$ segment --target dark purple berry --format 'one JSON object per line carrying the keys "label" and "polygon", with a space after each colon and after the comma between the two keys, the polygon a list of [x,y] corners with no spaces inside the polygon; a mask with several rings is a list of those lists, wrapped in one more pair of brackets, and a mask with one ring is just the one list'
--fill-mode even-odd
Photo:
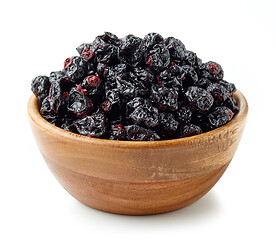
{"label": "dark purple berry", "polygon": [[185,138],[183,137],[188,137],[201,134],[202,133],[202,129],[198,126],[193,124],[187,124],[189,125],[185,125],[182,127],[181,128],[179,133],[179,137]]}
{"label": "dark purple berry", "polygon": [[86,116],[88,117],[81,119],[74,122],[74,126],[77,130],[78,133],[86,136],[93,137],[104,137],[106,133],[106,120],[104,114],[100,113],[94,113],[90,116]]}
{"label": "dark purple berry", "polygon": [[191,108],[195,109],[194,110],[202,112],[207,111],[212,107],[214,100],[214,99],[210,93],[203,89],[198,87],[192,86],[188,88],[185,94],[189,104]]}
{"label": "dark purple berry", "polygon": [[170,55],[168,49],[162,44],[157,44],[153,46],[153,49],[149,51],[146,59],[146,63],[150,69],[152,71],[155,73],[161,72],[161,71],[165,70],[165,68],[169,66],[170,62]]}
{"label": "dark purple berry", "polygon": [[139,64],[142,59],[142,39],[133,35],[128,35],[124,38],[123,38],[119,46],[118,51],[118,57],[121,62],[131,66],[134,67],[135,67]]}
{"label": "dark purple berry", "polygon": [[179,122],[175,120],[173,114],[171,113],[167,113],[163,112],[159,114],[159,125],[158,130],[159,128],[160,136],[161,136],[166,139],[171,138],[175,135],[179,125]]}
{"label": "dark purple berry", "polygon": [[88,70],[88,64],[86,60],[82,57],[76,56],[65,60],[64,68],[66,71],[66,76],[69,77],[70,80],[76,83],[77,83],[81,82],[82,78],[87,74]]}
{"label": "dark purple berry", "polygon": [[92,101],[83,93],[82,89],[79,84],[79,87],[75,88],[72,88],[72,89],[69,94],[68,103],[67,108],[68,112],[75,116],[79,118],[84,118],[91,114],[93,107]]}
{"label": "dark purple berry", "polygon": [[50,85],[51,85],[48,77],[46,76],[36,76],[32,81],[31,85],[31,89],[35,96],[41,100],[43,100],[49,93]]}
{"label": "dark purple berry", "polygon": [[160,136],[155,132],[152,130],[141,127],[137,125],[128,125],[130,126],[125,126],[126,136],[127,140],[134,141],[151,141],[160,140]]}
{"label": "dark purple berry", "polygon": [[111,126],[110,134],[111,134],[109,139],[112,140],[125,140],[126,136],[125,130],[123,126],[124,125],[118,124],[114,125]]}
{"label": "dark purple berry", "polygon": [[151,99],[156,103],[158,107],[160,107],[160,105],[163,110],[169,110],[173,111],[178,109],[178,93],[176,89],[172,88],[168,88],[162,85],[152,85],[151,92]]}
{"label": "dark purple berry", "polygon": [[132,121],[135,124],[145,126],[148,128],[152,128],[158,125],[158,109],[157,109],[147,100],[145,100],[143,104],[134,109],[134,110],[129,116],[129,117]]}
{"label": "dark purple berry", "polygon": [[176,117],[177,121],[181,124],[187,124],[191,122],[192,111],[191,110],[189,107],[190,106],[181,106],[178,111],[175,112]]}
{"label": "dark purple berry", "polygon": [[173,37],[169,37],[165,39],[165,44],[168,50],[169,50],[170,56],[170,60],[173,61],[179,61],[184,59],[185,55],[185,45],[179,40]]}
{"label": "dark purple berry", "polygon": [[233,113],[229,108],[225,107],[218,107],[213,110],[208,116],[209,124],[210,122],[211,126],[217,128],[225,124],[230,121],[233,117],[234,114]]}
{"label": "dark purple berry", "polygon": [[229,97],[229,93],[225,87],[220,84],[216,83],[212,83],[214,84],[210,84],[207,88],[207,91],[212,95],[216,104],[223,102]]}

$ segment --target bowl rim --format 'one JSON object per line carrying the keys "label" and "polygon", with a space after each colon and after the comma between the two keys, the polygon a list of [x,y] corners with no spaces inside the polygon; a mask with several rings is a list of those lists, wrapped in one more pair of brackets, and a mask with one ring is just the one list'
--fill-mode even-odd
{"label": "bowl rim", "polygon": [[111,147],[121,147],[125,148],[148,147],[148,148],[161,147],[171,145],[176,145],[183,144],[192,140],[197,140],[214,135],[235,124],[242,121],[246,118],[248,111],[248,105],[247,101],[243,95],[239,90],[236,90],[233,96],[236,100],[239,108],[239,111],[230,122],[220,127],[210,131],[197,135],[184,138],[180,138],[167,140],[149,141],[131,141],[113,140],[97,138],[93,138],[86,136],[70,132],[56,126],[50,123],[44,119],[41,115],[39,111],[39,102],[33,93],[28,102],[27,110],[30,120],[38,127],[43,129],[49,133],[64,139],[65,138],[70,141],[74,141],[93,144],[107,145]]}

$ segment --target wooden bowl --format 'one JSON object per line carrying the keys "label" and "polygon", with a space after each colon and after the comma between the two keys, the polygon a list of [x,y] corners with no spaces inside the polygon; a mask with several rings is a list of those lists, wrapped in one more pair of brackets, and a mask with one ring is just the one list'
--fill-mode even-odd
{"label": "wooden bowl", "polygon": [[28,103],[28,112],[32,130],[42,155],[52,172],[63,187],[75,198],[86,205],[99,210],[120,214],[137,215],[156,214],[175,210],[186,206],[196,201],[210,190],[223,174],[233,157],[239,143],[245,125],[248,108],[247,102],[241,92],[237,91],[234,95],[240,108],[239,113],[227,124],[215,130],[199,135],[180,139],[149,142],[142,142],[120,141],[91,138],[66,131],[51,124],[42,118],[39,112],[40,103],[33,94]]}

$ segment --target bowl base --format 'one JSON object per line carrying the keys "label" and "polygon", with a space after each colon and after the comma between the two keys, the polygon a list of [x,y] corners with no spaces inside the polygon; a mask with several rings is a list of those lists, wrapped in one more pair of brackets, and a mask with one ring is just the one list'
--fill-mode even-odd
{"label": "bowl base", "polygon": [[213,187],[223,174],[229,164],[229,163],[210,173],[198,177],[182,180],[165,182],[143,183],[133,183],[113,181],[94,177],[75,172],[58,165],[49,159],[44,154],[44,158],[48,166],[56,178],[65,189],[75,198],[82,203],[92,208],[106,212],[127,215],[146,215],[163,213],[173,211],[182,208],[191,204],[203,196]]}

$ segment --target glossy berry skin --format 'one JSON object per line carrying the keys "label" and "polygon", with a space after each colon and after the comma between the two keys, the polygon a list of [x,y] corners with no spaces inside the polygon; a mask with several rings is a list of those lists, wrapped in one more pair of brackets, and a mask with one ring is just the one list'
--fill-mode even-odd
{"label": "glossy berry skin", "polygon": [[154,45],[158,44],[162,44],[164,40],[162,36],[160,34],[156,33],[152,33],[154,32],[150,33],[146,35],[145,36],[142,43],[142,48],[144,52],[144,53],[148,53],[149,51],[153,49]]}
{"label": "glossy berry skin", "polygon": [[184,60],[185,54],[185,45],[179,40],[173,37],[169,37],[165,39],[165,44],[168,50],[169,50],[170,58],[171,61],[180,62],[178,61]]}
{"label": "glossy berry skin", "polygon": [[192,86],[188,88],[185,94],[186,97],[188,101],[190,107],[197,111],[202,112],[208,111],[212,106],[214,101],[214,99],[211,94],[204,89],[198,87]]}
{"label": "glossy berry skin", "polygon": [[160,136],[155,132],[152,130],[141,127],[137,125],[127,125],[129,126],[125,126],[126,136],[127,140],[134,141],[151,141],[160,140]]}
{"label": "glossy berry skin", "polygon": [[154,81],[154,75],[148,71],[144,69],[141,67],[136,67],[138,68],[134,68],[134,75],[136,76],[137,80],[138,81],[142,82],[146,87],[150,87],[151,85]]}
{"label": "glossy berry skin", "polygon": [[152,128],[158,125],[158,109],[154,107],[153,106],[148,100],[144,100],[144,102],[137,107],[129,114],[129,118],[131,119],[133,123],[138,125],[145,126],[148,128]]}
{"label": "glossy berry skin", "polygon": [[93,104],[91,100],[85,95],[80,87],[76,87],[78,88],[72,88],[72,89],[69,94],[68,102],[67,107],[68,112],[72,114],[71,115],[75,116],[79,118],[84,118],[88,116],[92,111],[93,107]]}
{"label": "glossy berry skin", "polygon": [[199,70],[201,74],[201,76],[209,79],[214,82],[215,82],[219,81],[223,79],[224,73],[222,68],[219,64],[215,62],[210,61],[199,65]]}
{"label": "glossy berry skin", "polygon": [[168,49],[162,44],[157,44],[153,46],[153,49],[148,52],[146,60],[146,63],[151,71],[155,73],[161,72],[162,71],[167,67],[169,66],[170,62],[170,54]]}
{"label": "glossy berry skin", "polygon": [[189,125],[185,125],[181,128],[180,133],[180,137],[185,138],[183,137],[188,137],[201,134],[202,133],[202,129],[198,126],[193,124],[187,124]]}
{"label": "glossy berry skin", "polygon": [[178,111],[175,112],[176,118],[179,123],[183,125],[183,124],[187,124],[191,122],[192,111],[191,111],[190,107],[186,105],[187,106],[184,106],[180,107]]}
{"label": "glossy berry skin", "polygon": [[229,108],[225,107],[217,107],[208,115],[208,119],[210,124],[213,128],[216,128],[221,126],[225,124],[230,121],[233,117],[234,114],[233,113]]}
{"label": "glossy berry skin", "polygon": [[66,101],[63,95],[63,93],[61,89],[60,84],[58,81],[52,83],[49,91],[49,95],[43,99],[40,111],[41,114],[46,120],[51,121],[57,120],[58,118],[62,118],[65,113],[66,109]]}
{"label": "glossy berry skin", "polygon": [[234,84],[232,83],[230,83],[224,80],[220,80],[219,83],[221,85],[226,88],[227,92],[228,90],[229,95],[232,95],[236,90],[236,88]]}
{"label": "glossy berry skin", "polygon": [[59,80],[64,77],[65,77],[66,72],[64,69],[60,71],[51,72],[50,75],[49,80],[51,84],[53,82]]}
{"label": "glossy berry skin", "polygon": [[239,111],[239,106],[238,108],[237,103],[235,99],[231,96],[229,96],[223,104],[220,105],[224,106],[223,105],[227,107],[235,114]]}
{"label": "glossy berry skin", "polygon": [[36,97],[41,100],[43,100],[49,93],[50,85],[51,85],[48,77],[46,76],[36,76],[32,81],[31,85],[31,89]]}
{"label": "glossy berry skin", "polygon": [[121,101],[120,94],[118,89],[110,89],[112,90],[107,90],[105,93],[105,100],[102,104],[101,106],[104,111],[105,112],[112,113],[119,112],[120,110],[121,105]]}
{"label": "glossy berry skin", "polygon": [[184,53],[183,61],[185,64],[183,65],[188,65],[194,68],[195,69],[199,68],[198,67],[198,59],[196,53],[195,53],[191,51],[185,50]]}
{"label": "glossy berry skin", "polygon": [[177,131],[179,124],[179,122],[175,120],[175,119],[172,113],[167,113],[163,112],[159,114],[159,125],[158,127],[160,134],[163,138],[169,138],[167,139],[174,137]]}
{"label": "glossy berry skin", "polygon": [[94,113],[90,116],[86,116],[88,117],[81,119],[74,122],[74,126],[79,134],[80,134],[91,137],[104,137],[106,133],[106,120],[104,114],[100,113]]}
{"label": "glossy berry skin", "polygon": [[82,89],[86,89],[87,91],[87,95],[91,97],[101,94],[101,91],[103,86],[102,81],[98,75],[99,74],[94,74],[96,75],[90,75],[85,78],[84,79],[81,85]]}
{"label": "glossy berry skin", "polygon": [[119,46],[118,51],[118,58],[121,62],[126,64],[132,67],[136,67],[140,62],[142,59],[142,39],[133,35],[128,35],[124,38],[123,38]]}
{"label": "glossy berry skin", "polygon": [[213,96],[214,100],[215,103],[218,104],[225,101],[229,96],[229,92],[227,90],[223,85],[216,83],[212,83],[207,87],[207,91]]}
{"label": "glossy berry skin", "polygon": [[126,139],[126,135],[124,127],[122,124],[115,124],[117,125],[112,125],[110,131],[110,138],[108,139],[113,140],[124,140]]}
{"label": "glossy berry skin", "polygon": [[76,56],[65,60],[65,64],[66,76],[72,81],[76,83],[82,82],[81,81],[84,76],[85,76],[88,71],[88,64],[86,60],[82,57]]}
{"label": "glossy berry skin", "polygon": [[156,104],[161,111],[169,110],[173,111],[178,109],[178,93],[176,89],[172,88],[168,88],[163,85],[152,85],[151,92],[151,98]]}

